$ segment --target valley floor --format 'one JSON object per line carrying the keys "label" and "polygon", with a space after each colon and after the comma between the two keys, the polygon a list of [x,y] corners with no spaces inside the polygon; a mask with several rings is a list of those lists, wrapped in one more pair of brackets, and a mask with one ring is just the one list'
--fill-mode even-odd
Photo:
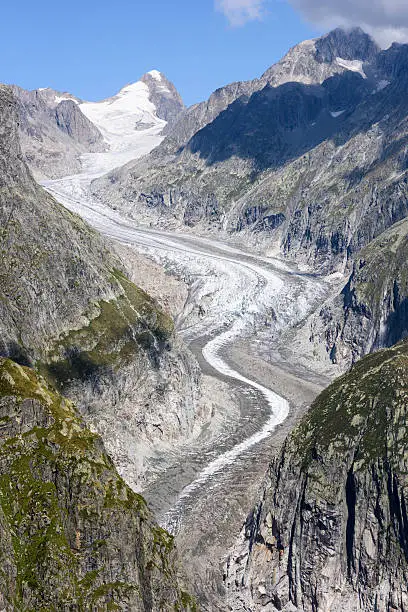
{"label": "valley floor", "polygon": [[188,286],[188,296],[177,318],[177,329],[197,358],[207,383],[207,393],[204,401],[215,403],[213,418],[193,440],[172,450],[158,451],[152,462],[152,474],[147,476],[143,492],[163,526],[175,534],[191,580],[204,610],[223,610],[223,563],[257,495],[271,457],[299,417],[334,374],[329,364],[322,368],[321,361],[311,359],[304,341],[304,356],[292,339],[304,336],[307,319],[333,291],[333,283],[302,271],[276,258],[260,257],[230,245],[205,238],[138,227],[111,209],[93,201],[88,194],[89,175],[80,175],[46,183],[46,188],[69,209],[79,214],[103,234],[156,261],[169,273],[184,280]]}

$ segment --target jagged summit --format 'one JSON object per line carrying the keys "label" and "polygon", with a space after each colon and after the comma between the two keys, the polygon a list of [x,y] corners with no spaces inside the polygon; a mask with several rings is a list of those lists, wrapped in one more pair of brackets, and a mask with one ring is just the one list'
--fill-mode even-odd
{"label": "jagged summit", "polygon": [[113,156],[105,156],[99,160],[98,172],[106,172],[112,168],[148,153],[163,140],[162,132],[167,123],[174,121],[184,107],[182,100],[173,84],[159,71],[153,70],[142,77],[139,81],[126,85],[114,96],[99,102],[83,102],[79,107],[83,114],[100,130]]}
{"label": "jagged summit", "polygon": [[169,123],[173,122],[184,108],[184,104],[180,95],[171,81],[169,81],[165,75],[157,70],[152,70],[143,75],[141,81],[149,88],[149,99],[152,101],[156,108],[157,115],[162,119]]}
{"label": "jagged summit", "polygon": [[359,27],[350,29],[336,28],[327,34],[315,40],[316,59],[321,62],[333,62],[339,57],[348,60],[372,61],[380,51],[380,48],[370,35],[365,32]]}
{"label": "jagged summit", "polygon": [[45,88],[39,88],[35,90],[48,106],[55,108],[59,103],[63,101],[70,100],[77,104],[81,104],[82,100],[68,92],[62,92],[49,87]]}
{"label": "jagged summit", "polygon": [[371,37],[360,28],[347,29],[337,28],[319,38],[304,41],[292,47],[281,60],[266,70],[259,81],[263,84],[269,84],[273,86],[278,86],[290,81],[301,82],[305,84],[320,83],[337,73],[347,70],[359,72],[363,75],[362,64],[366,62],[372,62],[380,52],[380,48]]}

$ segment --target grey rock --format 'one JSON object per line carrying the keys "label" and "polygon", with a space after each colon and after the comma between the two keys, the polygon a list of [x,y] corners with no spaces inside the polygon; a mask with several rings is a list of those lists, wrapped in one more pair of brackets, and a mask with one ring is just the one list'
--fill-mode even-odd
{"label": "grey rock", "polygon": [[107,446],[123,475],[135,486],[145,471],[144,459],[156,443],[188,437],[194,425],[198,384],[198,366],[173,333],[173,322],[147,294],[127,280],[121,260],[110,253],[108,244],[80,218],[70,213],[34,182],[24,161],[19,145],[17,121],[17,103],[9,89],[1,86],[0,91],[0,324],[0,355],[11,358],[21,364],[37,367],[56,386],[75,400],[90,424],[104,435]]}
{"label": "grey rock", "polygon": [[185,107],[181,97],[173,83],[168,80],[163,74],[156,71],[157,79],[150,73],[146,73],[140,80],[147,85],[149,92],[149,98],[156,108],[156,115],[167,122],[169,126],[173,124]]}
{"label": "grey rock", "polygon": [[407,278],[407,255],[408,223],[406,219],[395,224],[359,252],[351,274],[341,293],[324,306],[311,323],[312,330],[311,337],[313,342],[324,342],[333,362],[337,363],[346,368],[366,354],[379,348],[391,346],[408,335],[408,323],[407,300],[408,295]]}
{"label": "grey rock", "polygon": [[408,491],[407,474],[408,447],[406,409],[407,389],[408,344],[402,343],[393,348],[384,350],[364,358],[346,375],[337,380],[315,400],[309,412],[289,436],[281,452],[272,462],[261,500],[249,517],[240,539],[227,564],[225,574],[231,610],[263,610],[266,604],[270,610],[339,611],[406,610],[408,603],[408,537],[406,507]]}
{"label": "grey rock", "polygon": [[75,97],[68,94],[60,94],[51,90],[40,90],[28,91],[13,85],[12,89],[17,101],[17,109],[19,120],[19,136],[22,149],[26,161],[34,175],[38,179],[54,178],[79,172],[81,168],[79,157],[82,153],[102,151],[106,148],[102,135],[96,127],[85,117],[79,108]]}
{"label": "grey rock", "polygon": [[[233,84],[216,91],[208,101],[184,111],[163,142],[147,158],[132,163],[93,183],[93,191],[99,197],[135,217],[159,220],[162,224],[178,222],[192,224],[217,226],[231,232],[252,229],[246,221],[254,206],[263,212],[253,229],[258,232],[264,228],[280,237],[283,252],[291,256],[306,258],[319,265],[324,261],[333,266],[347,256],[347,246],[351,239],[346,226],[327,227],[328,236],[320,236],[320,228],[309,222],[308,211],[317,211],[319,219],[331,226],[331,211],[338,206],[336,193],[326,190],[327,180],[334,182],[354,200],[360,174],[365,178],[370,168],[357,168],[358,156],[367,155],[375,164],[376,156],[384,162],[386,142],[393,140],[404,115],[405,83],[403,67],[406,61],[405,47],[400,46],[381,53],[372,40],[359,29],[348,33],[337,30],[322,38],[299,44],[258,80]],[[356,250],[406,213],[401,209],[392,213],[391,218],[373,228],[370,236],[357,238]],[[343,176],[339,176],[332,164],[334,158],[342,164]],[[342,52],[352,69],[348,70],[337,59]],[[202,210],[204,201],[213,202],[208,216]],[[389,81],[393,83],[380,91],[379,86]],[[328,210],[322,219],[321,208]],[[351,179],[343,186],[348,174]],[[391,109],[399,109],[393,116]]]}
{"label": "grey rock", "polygon": [[63,100],[55,107],[55,117],[58,128],[65,133],[77,143],[84,146],[84,150],[88,152],[97,152],[103,150],[105,147],[101,133],[85,116],[74,101],[70,100]]}

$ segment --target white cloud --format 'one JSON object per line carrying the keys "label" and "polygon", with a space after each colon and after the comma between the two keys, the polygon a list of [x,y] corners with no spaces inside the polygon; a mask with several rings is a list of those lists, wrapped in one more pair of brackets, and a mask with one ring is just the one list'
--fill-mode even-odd
{"label": "white cloud", "polygon": [[292,5],[303,13],[307,20],[318,26],[326,29],[336,26],[359,26],[374,36],[384,48],[393,42],[408,42],[408,0],[289,0]]}
{"label": "white cloud", "polygon": [[215,0],[216,9],[225,14],[231,26],[242,26],[247,22],[253,20],[261,19],[264,11],[265,0]]}

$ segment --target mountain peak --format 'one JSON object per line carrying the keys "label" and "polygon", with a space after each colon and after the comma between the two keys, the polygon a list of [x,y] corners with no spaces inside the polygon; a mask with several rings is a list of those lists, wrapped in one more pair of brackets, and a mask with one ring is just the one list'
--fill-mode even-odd
{"label": "mountain peak", "polygon": [[142,76],[140,81],[148,87],[149,91],[149,100],[155,105],[158,117],[170,123],[174,121],[179,114],[184,108],[184,104],[180,95],[172,82],[168,80],[164,74],[157,70],[153,69]]}
{"label": "mountain peak", "polygon": [[161,75],[163,74],[159,71],[154,69],[147,72],[145,76],[149,76],[158,81],[161,81],[164,75]]}
{"label": "mountain peak", "polygon": [[349,29],[337,28],[325,35],[315,40],[316,58],[319,63],[330,63],[336,60],[337,57],[350,61],[355,60],[359,60],[364,62],[373,60],[376,55],[380,52],[380,48],[368,33],[365,32],[359,27]]}

